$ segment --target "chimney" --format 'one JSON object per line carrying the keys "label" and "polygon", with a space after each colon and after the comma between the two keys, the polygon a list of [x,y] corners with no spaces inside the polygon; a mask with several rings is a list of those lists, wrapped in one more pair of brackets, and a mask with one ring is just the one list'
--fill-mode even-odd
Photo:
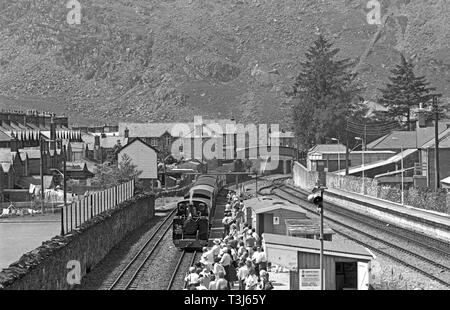
{"label": "chimney", "polygon": [[11,137],[10,144],[11,152],[18,152],[19,146],[19,141],[16,135],[12,135]]}
{"label": "chimney", "polygon": [[101,153],[100,140],[100,136],[95,136],[94,150],[93,154],[94,158],[95,161],[100,162],[101,162],[102,158]]}
{"label": "chimney", "polygon": [[52,150],[56,150],[56,124],[54,123],[54,119],[52,115],[51,119],[50,128],[50,138],[51,142],[50,143],[50,149]]}
{"label": "chimney", "polygon": [[124,133],[124,137],[127,138],[129,138],[129,130],[130,129],[126,128]]}

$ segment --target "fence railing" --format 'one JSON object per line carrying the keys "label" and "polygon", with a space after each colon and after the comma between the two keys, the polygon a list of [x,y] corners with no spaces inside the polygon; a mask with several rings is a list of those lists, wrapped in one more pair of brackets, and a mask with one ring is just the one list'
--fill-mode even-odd
{"label": "fence railing", "polygon": [[134,194],[135,184],[134,180],[116,186],[102,191],[93,192],[87,195],[81,196],[76,200],[62,207],[63,212],[61,214],[61,234],[63,235],[81,226],[85,222],[106,211],[114,208],[125,201],[133,197]]}

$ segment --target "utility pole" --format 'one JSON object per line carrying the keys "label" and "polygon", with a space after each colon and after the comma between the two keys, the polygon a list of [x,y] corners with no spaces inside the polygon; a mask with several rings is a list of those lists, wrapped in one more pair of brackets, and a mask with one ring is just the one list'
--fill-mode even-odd
{"label": "utility pole", "polygon": [[349,139],[348,122],[348,118],[347,120],[346,137],[346,170],[345,175],[348,175],[349,173]]}
{"label": "utility pole", "polygon": [[440,175],[439,170],[440,172],[439,165],[439,132],[438,127],[439,117],[438,100],[437,96],[433,96],[433,106],[435,114],[435,191],[437,192],[440,187]]}
{"label": "utility pole", "polygon": [[44,166],[43,153],[44,153],[43,146],[44,140],[41,136],[39,137],[40,143],[40,171],[41,189],[41,209],[42,215],[44,212],[44,200],[45,196],[44,189],[44,169],[43,164]]}
{"label": "utility pole", "polygon": [[[63,193],[64,205],[62,209],[61,216],[62,221],[61,234],[63,237],[64,233],[64,215],[65,211],[67,214],[67,191],[66,172],[66,160],[67,162],[66,155],[66,147],[64,144],[63,149],[63,189],[64,189]],[[67,219],[67,215],[66,213],[66,217]]]}
{"label": "utility pole", "polygon": [[320,238],[319,236],[320,242],[320,282],[321,290],[324,290],[323,266],[324,264],[324,253],[323,255],[324,249],[324,244],[323,223],[323,201],[324,189],[321,185],[320,191],[321,189],[321,204],[319,205],[320,221]]}

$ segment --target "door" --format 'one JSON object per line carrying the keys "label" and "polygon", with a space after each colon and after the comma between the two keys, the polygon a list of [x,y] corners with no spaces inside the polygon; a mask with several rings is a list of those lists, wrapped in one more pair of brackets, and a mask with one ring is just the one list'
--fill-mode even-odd
{"label": "door", "polygon": [[264,214],[259,214],[257,215],[258,217],[258,225],[257,232],[259,236],[263,236],[262,235],[265,231]]}
{"label": "door", "polygon": [[357,263],[357,268],[358,290],[368,290],[369,286],[369,267],[368,263],[360,262]]}
{"label": "door", "polygon": [[273,220],[274,216],[272,213],[267,213],[265,214],[264,215],[264,232],[271,234],[275,233],[274,232]]}

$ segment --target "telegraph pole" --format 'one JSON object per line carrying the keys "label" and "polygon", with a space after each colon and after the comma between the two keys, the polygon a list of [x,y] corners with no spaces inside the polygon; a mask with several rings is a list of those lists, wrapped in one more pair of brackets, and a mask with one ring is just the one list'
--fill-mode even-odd
{"label": "telegraph pole", "polygon": [[[67,159],[66,156],[66,147],[64,144],[63,149],[63,183],[64,191],[63,193],[64,205],[62,209],[61,216],[62,221],[61,234],[63,237],[64,233],[64,213],[67,212],[67,193],[66,166]],[[66,217],[67,219],[67,215],[66,213]]]}
{"label": "telegraph pole", "polygon": [[43,154],[44,152],[43,147],[44,139],[40,136],[39,138],[40,142],[40,171],[41,189],[41,209],[42,215],[44,212],[44,200],[45,196],[44,189],[44,171],[43,165],[44,163],[43,158]]}
{"label": "telegraph pole", "polygon": [[321,290],[324,290],[323,266],[324,264],[324,253],[323,255],[324,249],[324,244],[323,223],[323,201],[324,189],[321,185],[320,189],[321,191],[321,202],[319,206],[320,220],[320,238],[319,236],[320,242],[320,282]]}
{"label": "telegraph pole", "polygon": [[440,182],[439,163],[439,132],[438,127],[439,117],[438,100],[437,96],[433,96],[433,106],[435,114],[435,191],[437,192],[440,187]]}
{"label": "telegraph pole", "polygon": [[345,159],[346,165],[345,163],[346,168],[345,175],[348,175],[349,173],[349,139],[348,122],[348,118],[347,120],[346,137],[346,161]]}

